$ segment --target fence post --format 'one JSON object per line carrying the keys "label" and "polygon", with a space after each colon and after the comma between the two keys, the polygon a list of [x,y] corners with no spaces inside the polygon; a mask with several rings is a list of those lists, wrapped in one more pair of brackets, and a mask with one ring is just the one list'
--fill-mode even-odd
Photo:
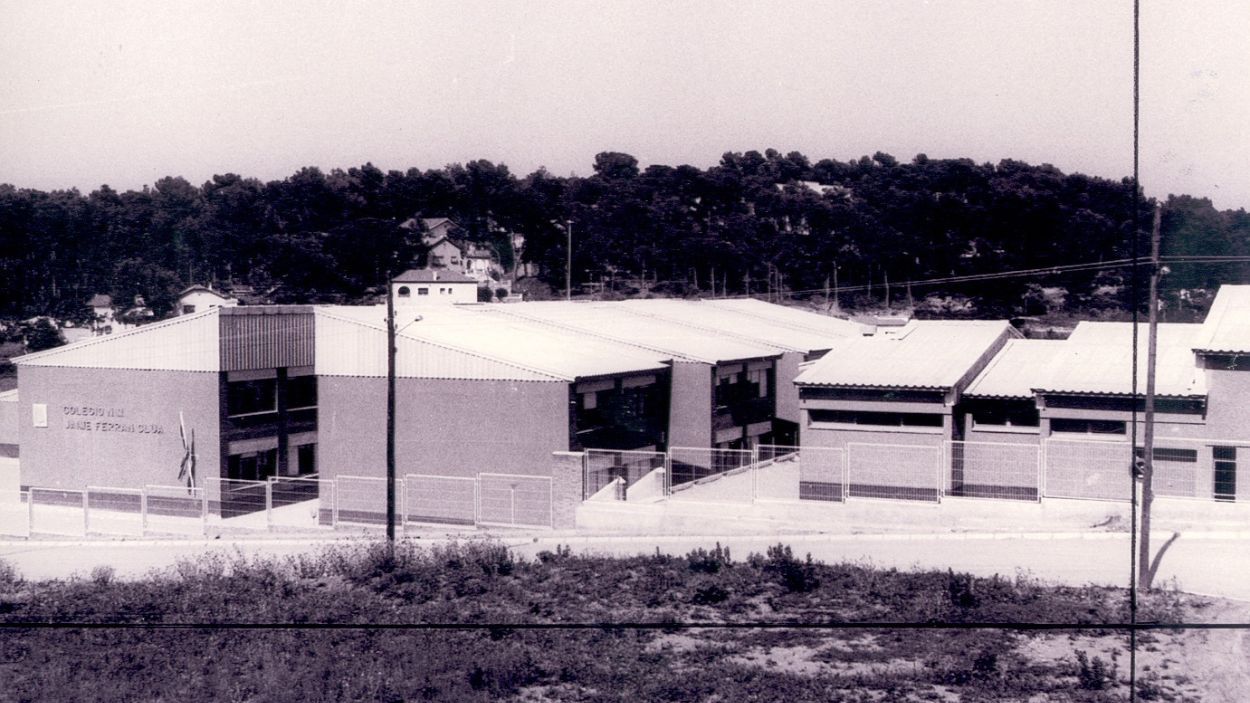
{"label": "fence post", "polygon": [[27,507],[28,529],[27,531],[28,537],[33,530],[34,519],[33,521],[34,513],[34,494],[33,489],[28,488],[27,493]]}
{"label": "fence post", "polygon": [[[554,478],[548,481],[549,493],[549,499],[548,503],[549,509],[549,514],[548,527],[554,529]],[[624,487],[622,490],[622,499],[624,499]]]}
{"label": "fence post", "polygon": [[1046,484],[1047,478],[1047,447],[1049,440],[1044,438],[1039,441],[1039,450],[1038,454],[1039,468],[1039,486],[1038,497],[1039,503],[1046,496],[1047,490]]}
{"label": "fence post", "polygon": [[515,516],[515,490],[516,484],[510,484],[510,524],[514,526],[516,525]]}
{"label": "fence post", "polygon": [[84,536],[90,534],[89,525],[89,491],[84,488],[82,494],[83,521],[84,531]]}
{"label": "fence post", "polygon": [[271,532],[273,528],[272,507],[272,492],[274,483],[269,482],[264,483],[265,493],[266,530]]}
{"label": "fence post", "polygon": [[146,537],[148,528],[147,488],[145,487],[141,489],[140,498],[141,526],[141,535]]}
{"label": "fence post", "polygon": [[208,498],[209,494],[207,481],[205,487],[201,489],[201,536],[207,536],[208,532],[209,502]]}
{"label": "fence post", "polygon": [[752,443],[751,452],[751,466],[750,471],[751,493],[751,503],[754,504],[758,497],[758,484],[759,458],[759,443],[757,441]]}

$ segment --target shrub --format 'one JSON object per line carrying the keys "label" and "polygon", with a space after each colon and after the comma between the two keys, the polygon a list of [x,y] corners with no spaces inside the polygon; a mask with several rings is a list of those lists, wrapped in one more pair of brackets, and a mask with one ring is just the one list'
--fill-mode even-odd
{"label": "shrub", "polygon": [[809,552],[805,561],[798,561],[793,555],[791,548],[787,545],[779,544],[768,548],[766,558],[762,566],[765,572],[773,575],[786,590],[791,593],[808,593],[819,587],[820,581],[816,573],[816,566]]}
{"label": "shrub", "polygon": [[722,567],[727,567],[732,565],[729,546],[722,547],[718,541],[714,549],[710,552],[702,548],[697,548],[688,553],[686,557],[690,569],[695,572],[714,574],[720,571]]}
{"label": "shrub", "polygon": [[967,573],[955,574],[952,570],[948,570],[947,581],[947,592],[952,605],[961,609],[975,608],[981,603],[976,591],[974,577]]}
{"label": "shrub", "polygon": [[100,586],[104,586],[113,582],[115,578],[115,571],[113,567],[108,565],[97,565],[90,571],[90,579],[93,584]]}
{"label": "shrub", "polygon": [[1096,655],[1091,661],[1084,650],[1076,650],[1078,687],[1084,690],[1105,690],[1111,682],[1111,678],[1106,668],[1105,662]]}
{"label": "shrub", "polygon": [[9,562],[0,558],[0,587],[9,587],[18,586],[23,583],[23,578],[17,568]]}
{"label": "shrub", "polygon": [[694,605],[713,605],[721,603],[725,601],[729,598],[729,593],[727,590],[715,583],[707,583],[703,585],[697,586],[691,600]]}

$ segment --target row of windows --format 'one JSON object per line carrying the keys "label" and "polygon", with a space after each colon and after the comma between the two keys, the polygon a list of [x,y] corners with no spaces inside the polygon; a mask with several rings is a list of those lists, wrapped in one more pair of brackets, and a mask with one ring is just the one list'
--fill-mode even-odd
{"label": "row of windows", "polygon": [[[277,379],[261,379],[257,380],[229,382],[227,389],[227,415],[232,417],[277,412]],[[317,389],[315,376],[299,376],[286,379],[287,406],[290,411],[317,407]]]}
{"label": "row of windows", "polygon": [[[399,297],[404,298],[411,297],[412,292],[409,286],[401,286],[397,291]],[[454,288],[449,286],[447,287],[438,287],[438,295],[450,295],[454,294]],[[417,287],[417,296],[426,296],[430,295],[431,287]]]}
{"label": "row of windows", "polygon": [[855,425],[875,427],[935,427],[939,428],[943,426],[943,415],[932,413],[910,413],[831,410],[809,410],[810,422],[814,424],[828,424]]}

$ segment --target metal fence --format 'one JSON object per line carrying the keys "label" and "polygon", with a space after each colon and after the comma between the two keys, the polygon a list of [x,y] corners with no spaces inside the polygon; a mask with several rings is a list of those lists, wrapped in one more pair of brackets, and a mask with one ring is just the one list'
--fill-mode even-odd
{"label": "metal fence", "polygon": [[207,491],[202,487],[191,488],[184,486],[148,485],[144,487],[145,501],[145,510],[144,519],[145,533],[159,533],[183,535],[203,535],[207,532],[208,512]]}
{"label": "metal fence", "polygon": [[271,526],[298,529],[333,528],[335,524],[334,508],[336,482],[309,476],[305,477],[270,477],[269,486],[271,508],[270,521]]}
{"label": "metal fence", "polygon": [[950,462],[944,494],[957,497],[1034,501],[1041,499],[1041,451],[1037,444],[952,441],[947,443]]}
{"label": "metal fence", "polygon": [[85,492],[86,533],[96,534],[134,536],[143,536],[145,532],[146,495],[142,489],[111,488],[88,486]]}
{"label": "metal fence", "polygon": [[14,537],[30,537],[30,506],[28,492],[19,490],[16,494],[8,494],[0,499],[0,535]]}
{"label": "metal fence", "polygon": [[840,502],[846,500],[846,451],[840,448],[806,447],[764,444],[757,447],[754,484],[757,500],[783,501],[790,500]]}
{"label": "metal fence", "polygon": [[1130,470],[1131,459],[1128,442],[1058,439],[1047,439],[1044,443],[1044,493],[1046,497],[1119,501],[1131,501],[1132,487]]}
{"label": "metal fence", "polygon": [[657,471],[666,471],[668,467],[668,455],[662,452],[586,449],[584,453],[583,499],[590,498],[612,484],[616,487],[612,497],[618,500],[627,500],[631,488]]}
{"label": "metal fence", "polygon": [[464,526],[471,527],[477,525],[478,480],[473,477],[463,477],[409,474],[404,477],[401,524],[405,525],[409,523]]}
{"label": "metal fence", "polygon": [[666,474],[667,486],[666,494],[672,499],[712,502],[749,503],[754,501],[754,478],[751,469],[754,464],[754,453],[750,450],[674,447],[669,450],[669,468]]}
{"label": "metal fence", "polygon": [[66,489],[33,487],[28,490],[29,532],[33,534],[46,534],[81,537],[87,535],[87,491]]}
{"label": "metal fence", "polygon": [[[382,477],[340,476],[336,478],[336,489],[334,493],[334,526],[349,524],[367,526],[386,527],[387,515],[387,479]],[[396,501],[400,498],[401,487],[400,480],[395,480]]]}
{"label": "metal fence", "polygon": [[489,473],[479,473],[478,478],[478,523],[484,525],[523,527],[551,527],[553,523],[553,489],[551,476],[537,476]]}
{"label": "metal fence", "polygon": [[848,496],[854,498],[870,498],[934,502],[940,501],[943,469],[943,449],[942,445],[908,445],[849,443],[847,447]]}

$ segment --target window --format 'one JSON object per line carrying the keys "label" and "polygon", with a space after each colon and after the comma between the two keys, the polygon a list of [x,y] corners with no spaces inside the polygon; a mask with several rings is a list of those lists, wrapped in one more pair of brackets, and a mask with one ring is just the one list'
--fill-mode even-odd
{"label": "window", "polygon": [[228,384],[227,395],[227,415],[233,417],[276,412],[276,379],[264,379],[260,380],[232,382]]}
{"label": "window", "polygon": [[756,385],[758,389],[758,397],[767,397],[769,392],[768,374],[768,369],[758,369],[747,372],[747,383]]}
{"label": "window", "polygon": [[1051,434],[1066,433],[1104,435],[1126,435],[1126,425],[1124,421],[1075,419],[1057,418],[1051,420]]}
{"label": "window", "polygon": [[313,408],[317,407],[317,387],[316,376],[298,376],[289,378],[287,382],[287,407],[291,410]]}
{"label": "window", "polygon": [[592,410],[598,408],[597,397],[597,392],[589,392],[581,394],[582,402],[582,409],[587,410]]}
{"label": "window", "polygon": [[942,428],[944,415],[935,413],[904,413],[832,410],[808,410],[810,425],[823,424],[852,425],[878,427],[927,427]]}
{"label": "window", "polygon": [[1021,427],[1038,428],[1040,423],[1039,413],[1036,407],[1013,407],[996,406],[977,408],[973,413],[974,425],[1010,427]]}
{"label": "window", "polygon": [[442,256],[436,255],[431,255],[431,266],[440,267],[444,264]]}
{"label": "window", "polygon": [[277,458],[277,449],[233,455],[229,456],[227,468],[227,478],[235,480],[256,481],[262,481],[276,474]]}
{"label": "window", "polygon": [[194,313],[196,309],[196,305],[182,305],[182,314],[190,314]]}
{"label": "window", "polygon": [[418,296],[425,296],[429,295],[429,288],[423,287],[419,287],[417,291]]}
{"label": "window", "polygon": [[[1191,449],[1184,449],[1161,447],[1155,447],[1153,451],[1153,458],[1155,462],[1197,463],[1197,450]],[[1141,458],[1144,454],[1144,447],[1135,447],[1135,456]]]}
{"label": "window", "polygon": [[1214,461],[1213,492],[1215,500],[1228,502],[1236,500],[1236,456],[1237,448],[1230,446],[1217,446],[1212,448]]}
{"label": "window", "polygon": [[298,475],[306,475],[316,473],[316,444],[306,444],[300,445],[296,448],[298,471]]}
{"label": "window", "polygon": [[406,286],[401,286],[398,290],[398,297],[410,297],[411,293],[410,288]]}

